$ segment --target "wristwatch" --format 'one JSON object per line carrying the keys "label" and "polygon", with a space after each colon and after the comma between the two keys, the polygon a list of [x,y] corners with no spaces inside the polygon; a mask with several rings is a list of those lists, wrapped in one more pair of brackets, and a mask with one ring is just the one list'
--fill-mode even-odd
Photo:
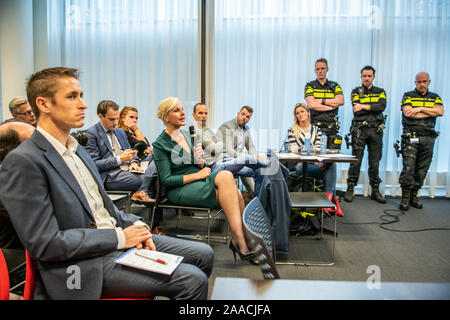
{"label": "wristwatch", "polygon": [[326,100],[324,97],[322,100],[322,105],[325,105],[326,104]]}

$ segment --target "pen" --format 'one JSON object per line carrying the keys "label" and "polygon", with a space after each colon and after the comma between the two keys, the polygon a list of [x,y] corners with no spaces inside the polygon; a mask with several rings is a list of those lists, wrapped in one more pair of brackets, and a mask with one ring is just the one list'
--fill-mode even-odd
{"label": "pen", "polygon": [[141,257],[143,257],[156,262],[162,264],[166,264],[167,262],[163,260],[158,258],[154,258],[146,255],[145,254],[138,251],[136,251],[135,254]]}

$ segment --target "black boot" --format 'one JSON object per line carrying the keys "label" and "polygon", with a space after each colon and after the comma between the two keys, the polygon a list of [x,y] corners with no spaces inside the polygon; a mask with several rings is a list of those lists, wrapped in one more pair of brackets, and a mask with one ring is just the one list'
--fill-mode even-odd
{"label": "black boot", "polygon": [[400,210],[406,211],[409,209],[410,193],[411,192],[410,189],[402,189],[402,196],[400,206],[399,205]]}
{"label": "black boot", "polygon": [[376,201],[380,203],[386,203],[386,199],[383,197],[379,191],[379,186],[377,185],[373,185],[371,186],[372,188],[371,199]]}
{"label": "black boot", "polygon": [[355,185],[351,183],[348,183],[347,190],[344,196],[344,200],[347,202],[352,202],[354,197],[354,187]]}
{"label": "black boot", "polygon": [[420,202],[417,195],[419,190],[413,189],[412,191],[411,189],[409,204],[412,206],[416,208],[421,209],[423,208],[423,206],[422,202]]}

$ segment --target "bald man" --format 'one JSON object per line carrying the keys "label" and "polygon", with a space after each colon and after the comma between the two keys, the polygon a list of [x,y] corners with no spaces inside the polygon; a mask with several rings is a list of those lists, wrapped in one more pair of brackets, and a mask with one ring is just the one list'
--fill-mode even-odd
{"label": "bald man", "polygon": [[24,122],[6,122],[0,125],[0,167],[1,163],[8,153],[15,148],[22,142],[27,139],[34,133],[35,127],[29,124]]}
{"label": "bald man", "polygon": [[435,131],[436,118],[444,115],[444,110],[443,103],[439,95],[428,90],[431,81],[428,73],[421,72],[416,75],[415,82],[416,88],[412,91],[406,92],[403,97],[401,106],[402,112],[402,118],[403,132],[401,145],[403,162],[403,169],[400,175],[399,180],[402,190],[402,197],[400,205],[400,209],[405,211],[409,209],[409,205],[421,209],[423,205],[418,198],[418,193],[423,183],[432,160],[434,143],[439,133]]}

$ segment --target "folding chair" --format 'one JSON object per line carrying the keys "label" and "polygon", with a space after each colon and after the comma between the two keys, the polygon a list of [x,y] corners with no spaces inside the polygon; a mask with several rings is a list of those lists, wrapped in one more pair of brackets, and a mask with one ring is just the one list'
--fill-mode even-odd
{"label": "folding chair", "polygon": [[206,212],[206,217],[202,216],[194,215],[196,216],[190,215],[194,219],[207,219],[207,231],[206,235],[199,233],[195,235],[191,235],[177,234],[176,236],[180,238],[185,238],[193,240],[206,241],[209,245],[211,240],[213,240],[222,242],[227,243],[229,238],[229,226],[227,222],[227,226],[226,230],[222,236],[211,236],[211,220],[219,218],[222,211],[222,209],[218,210],[213,208],[203,207],[196,207],[176,205],[170,203],[165,193],[165,189],[162,185],[158,174],[156,181],[156,201],[153,207],[151,219],[150,224],[150,228],[152,229],[157,208],[166,209],[175,209],[177,213],[177,220],[176,229],[178,233],[180,219],[183,215],[183,210]]}
{"label": "folding chair", "polygon": [[274,262],[275,248],[271,227],[267,214],[258,197],[256,197],[251,201],[249,202],[244,211],[243,216],[243,221],[244,231],[248,245],[249,250],[256,252],[256,259],[262,271],[264,279],[278,279],[280,278]]}
{"label": "folding chair", "polygon": [[[323,217],[326,213],[325,208],[331,208],[336,210],[335,204],[329,200],[325,193],[321,192],[289,192],[292,208],[302,208],[317,209],[321,217],[321,222],[319,239],[323,239]],[[335,261],[335,246],[337,233],[336,228],[337,221],[334,217],[334,228],[332,242],[332,250],[331,257],[330,261],[325,262],[319,261],[313,261],[309,262],[296,260],[294,261],[290,261],[276,262],[276,264],[302,265],[309,266],[330,266],[334,265]],[[300,238],[294,237],[294,239],[302,239]]]}

